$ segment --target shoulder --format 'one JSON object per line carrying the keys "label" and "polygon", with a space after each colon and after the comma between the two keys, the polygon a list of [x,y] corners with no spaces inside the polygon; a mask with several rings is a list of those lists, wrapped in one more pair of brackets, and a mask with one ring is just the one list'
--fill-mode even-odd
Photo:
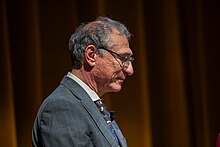
{"label": "shoulder", "polygon": [[63,107],[67,106],[71,104],[72,105],[77,104],[81,101],[73,94],[72,94],[70,90],[62,85],[59,85],[47,98],[43,101],[40,107],[39,111],[43,111],[49,107],[49,108],[56,107]]}
{"label": "shoulder", "polygon": [[60,113],[68,111],[74,111],[74,109],[80,109],[81,105],[81,98],[76,96],[71,90],[62,85],[59,85],[43,102],[41,105],[40,110],[39,108],[39,113],[47,112],[56,113]]}
{"label": "shoulder", "polygon": [[43,123],[41,122],[50,122],[56,120],[61,120],[66,119],[70,120],[70,117],[77,117],[77,115],[81,113],[81,114],[85,113],[85,111],[82,105],[81,99],[71,92],[71,90],[62,85],[59,85],[42,103],[38,111],[37,116],[38,123],[39,125]]}

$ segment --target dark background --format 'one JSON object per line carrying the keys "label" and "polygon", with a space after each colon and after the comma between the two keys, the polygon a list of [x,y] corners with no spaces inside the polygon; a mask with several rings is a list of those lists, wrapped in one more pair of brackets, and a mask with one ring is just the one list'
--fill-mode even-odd
{"label": "dark background", "polygon": [[126,80],[122,92],[105,95],[108,107],[116,111],[116,118],[130,147],[215,147],[216,138],[220,130],[220,119],[219,114],[220,92],[220,42],[219,38],[220,32],[220,0],[214,0],[99,0],[1,0],[0,5],[0,108],[0,147],[31,147],[31,128],[38,109],[41,103],[53,90],[57,86],[64,75],[71,69],[70,56],[68,50],[68,41],[70,36],[81,22],[91,21],[101,14],[120,21],[126,25],[133,34],[130,44],[135,56],[134,68],[136,73]]}

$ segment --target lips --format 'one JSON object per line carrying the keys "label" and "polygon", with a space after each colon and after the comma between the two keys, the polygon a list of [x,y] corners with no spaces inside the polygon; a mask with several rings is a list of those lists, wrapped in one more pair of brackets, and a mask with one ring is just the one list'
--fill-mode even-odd
{"label": "lips", "polygon": [[121,83],[123,83],[125,79],[123,78],[117,78],[116,80],[120,82]]}

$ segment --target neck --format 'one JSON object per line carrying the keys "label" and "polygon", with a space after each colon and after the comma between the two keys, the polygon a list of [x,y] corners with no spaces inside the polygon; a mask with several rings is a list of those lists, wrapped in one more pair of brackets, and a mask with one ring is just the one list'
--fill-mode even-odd
{"label": "neck", "polygon": [[86,71],[81,68],[82,69],[72,69],[71,73],[75,75],[76,76],[86,84],[101,97],[102,95],[99,93],[97,85],[92,74],[91,73],[91,72]]}

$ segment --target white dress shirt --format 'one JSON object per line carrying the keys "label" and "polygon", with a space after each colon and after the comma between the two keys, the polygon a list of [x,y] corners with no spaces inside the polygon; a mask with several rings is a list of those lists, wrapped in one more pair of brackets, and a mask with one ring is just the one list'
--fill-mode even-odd
{"label": "white dress shirt", "polygon": [[67,74],[67,78],[68,77],[72,79],[78,83],[87,93],[93,101],[99,100],[101,98],[96,94],[97,93],[90,88],[90,87],[77,77],[70,72],[68,72]]}

